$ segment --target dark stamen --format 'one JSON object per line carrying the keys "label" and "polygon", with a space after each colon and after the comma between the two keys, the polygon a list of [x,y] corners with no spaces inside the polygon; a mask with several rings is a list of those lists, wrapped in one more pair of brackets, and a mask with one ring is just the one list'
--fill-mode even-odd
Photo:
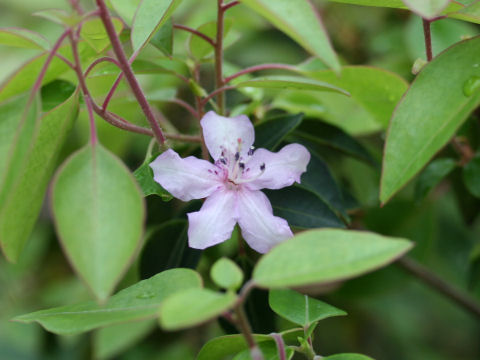
{"label": "dark stamen", "polygon": [[226,159],[222,157],[222,158],[219,159],[219,161],[225,165],[227,164],[227,163]]}
{"label": "dark stamen", "polygon": [[241,162],[239,164],[239,168],[243,170],[245,169],[245,163]]}
{"label": "dark stamen", "polygon": [[255,147],[253,146],[251,146],[248,152],[248,156],[252,156],[255,150]]}
{"label": "dark stamen", "polygon": [[265,163],[264,163],[260,166],[260,170],[263,171],[264,171],[266,167]]}
{"label": "dark stamen", "polygon": [[240,157],[240,153],[238,152],[236,152],[235,155],[235,161],[238,161]]}

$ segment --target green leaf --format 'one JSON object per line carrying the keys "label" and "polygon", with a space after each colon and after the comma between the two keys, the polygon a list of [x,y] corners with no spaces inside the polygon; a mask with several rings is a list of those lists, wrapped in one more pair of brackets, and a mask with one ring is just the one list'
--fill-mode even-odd
{"label": "green leaf", "polygon": [[111,325],[153,318],[157,315],[159,307],[167,297],[177,292],[192,288],[200,288],[202,283],[199,275],[195,271],[187,269],[173,269],[161,273],[149,279],[141,281],[134,285],[122,290],[110,298],[105,304],[101,305],[94,301],[90,301],[36,312],[16,317],[14,321],[28,323],[37,322],[50,332],[63,335],[76,334]]}
{"label": "green leaf", "polygon": [[304,232],[285,242],[278,245],[260,259],[253,272],[253,280],[260,286],[266,288],[292,287],[313,284],[324,284],[347,279],[375,270],[392,262],[401,256],[413,246],[408,240],[396,238],[390,238],[367,232],[333,229],[325,229],[323,230],[313,230]]}
{"label": "green leaf", "polygon": [[[102,20],[98,18],[94,18],[84,22],[81,30],[80,35],[97,53],[101,53],[110,45],[110,41],[107,33],[103,24]],[[121,33],[123,29],[123,23],[120,19],[116,18],[111,18],[117,35]]]}
{"label": "green leaf", "polygon": [[157,195],[161,197],[163,201],[169,201],[174,197],[159,185],[153,178],[153,172],[150,166],[149,167],[149,162],[144,162],[140,167],[135,170],[133,174],[141,188],[144,196]]}
{"label": "green leaf", "polygon": [[338,93],[349,96],[349,93],[343,89],[325,82],[296,76],[265,76],[263,77],[250,79],[239,82],[234,85],[237,88],[249,87],[256,88],[286,89],[308,90],[313,91],[325,91]]}
{"label": "green leaf", "polygon": [[402,0],[408,7],[412,11],[416,13],[420,16],[427,19],[431,19],[437,16],[446,8],[450,1],[451,0]]}
{"label": "green leaf", "polygon": [[300,125],[303,118],[303,114],[296,114],[294,115],[289,115],[279,116],[260,123],[259,125],[255,126],[255,145],[259,148],[264,148],[274,151],[284,138]]}
{"label": "green leaf", "polygon": [[301,125],[295,130],[294,134],[301,139],[305,139],[308,141],[300,141],[308,147],[312,147],[308,144],[317,144],[337,150],[373,165],[377,165],[377,163],[363,146],[354,138],[337,127],[315,119],[304,119]]}
{"label": "green leaf", "polygon": [[29,30],[18,28],[0,28],[0,45],[5,45],[15,47],[46,50],[50,48],[50,43],[44,37],[37,33]]}
{"label": "green leaf", "polygon": [[49,111],[67,100],[72,95],[76,88],[76,86],[69,81],[61,80],[55,80],[50,83],[46,85],[41,88],[42,110],[44,112]]}
{"label": "green leaf", "polygon": [[49,9],[38,11],[32,14],[35,16],[41,17],[55,23],[69,27],[73,27],[81,21],[81,17],[76,14],[69,13],[62,9],[58,9],[52,8],[54,9]]}
{"label": "green leaf", "polygon": [[314,152],[310,150],[311,158],[306,171],[301,178],[301,183],[296,186],[298,186],[314,193],[334,210],[338,213],[341,214],[344,219],[348,219],[342,193],[325,162]]}
{"label": "green leaf", "polygon": [[122,162],[110,153],[99,144],[90,144],[73,154],[62,166],[56,176],[53,187],[52,206],[57,232],[67,256],[75,270],[89,287],[94,295],[101,301],[106,300],[134,257],[141,243],[145,213],[143,197],[132,175]]}
{"label": "green leaf", "polygon": [[[263,355],[263,360],[279,360],[278,350],[276,344],[273,342],[262,342],[258,344],[258,345]],[[250,349],[245,349],[236,355],[232,360],[253,360],[250,353]],[[288,360],[292,359],[295,351],[290,348],[286,348],[286,359]]]}
{"label": "green leaf", "polygon": [[134,52],[139,51],[150,40],[153,35],[169,18],[182,0],[142,0],[135,14],[133,21],[131,36],[132,47]]}
{"label": "green leaf", "polygon": [[466,187],[472,195],[480,199],[480,154],[477,154],[472,160],[467,163],[463,169],[463,180]]}
{"label": "green leaf", "polygon": [[[196,360],[224,360],[227,356],[239,353],[240,352],[245,349],[248,349],[248,346],[243,335],[239,334],[234,335],[227,335],[218,337],[211,340],[206,343],[201,349],[197,356]],[[256,342],[260,343],[268,341],[273,342],[273,340],[270,336],[266,335],[258,335],[254,334],[253,336]]]}
{"label": "green leaf", "polygon": [[[408,88],[408,83],[401,77],[391,72],[378,68],[366,66],[344,66],[339,76],[330,70],[311,71],[304,74],[316,80],[323,81],[346,90],[350,93],[351,97],[347,101],[353,101],[362,107],[377,123],[381,124],[382,128],[386,129],[390,119],[397,104]],[[344,96],[340,98],[346,99]]]}
{"label": "green leaf", "polygon": [[299,0],[295,1],[287,0],[277,0],[273,1],[267,0],[242,0],[242,2],[263,16],[279,29],[284,32],[308,51],[319,58],[328,66],[337,72],[340,72],[340,64],[336,55],[332,47],[319,15],[311,3],[306,0]]}
{"label": "green leaf", "polygon": [[286,289],[278,289],[269,291],[269,304],[273,311],[282,317],[290,321],[303,327],[308,327],[312,324],[319,321],[330,317],[347,315],[347,313],[328,304],[292,290]]}
{"label": "green leaf", "polygon": [[166,330],[177,330],[195,326],[217,317],[229,309],[233,307],[238,297],[233,292],[219,293],[206,289],[195,288],[183,291],[173,295],[166,299],[160,308],[159,317],[161,326]]}
{"label": "green leaf", "polygon": [[151,39],[150,43],[161,51],[165,55],[171,57],[173,54],[173,39],[174,41],[173,32],[173,23],[170,17],[158,30],[157,30]]}
{"label": "green leaf", "polygon": [[224,257],[215,262],[210,271],[210,275],[215,284],[223,289],[235,291],[242,285],[243,279],[243,273],[239,266],[231,260]]}
{"label": "green leaf", "polygon": [[440,181],[454,170],[457,165],[455,159],[445,158],[437,159],[431,162],[424,170],[420,175],[416,184],[415,189],[415,198],[419,200],[423,199]]}
{"label": "green leaf", "polygon": [[142,0],[109,0],[110,3],[116,12],[125,22],[129,27],[132,27],[132,24],[135,13],[141,1]]}
{"label": "green leaf", "polygon": [[108,359],[122,354],[126,350],[140,341],[150,333],[157,325],[155,319],[151,319],[146,321],[144,320],[119,324],[98,329],[94,334],[93,341],[94,358],[99,360]]}
{"label": "green leaf", "polygon": [[[0,205],[0,241],[7,258],[13,261],[17,260],[22,249],[32,230],[40,212],[44,197],[61,149],[70,131],[77,116],[79,99],[77,91],[67,100],[43,115],[40,120],[38,129],[30,140],[29,148],[24,160],[19,169],[17,178],[13,185],[9,188],[8,193]],[[2,112],[2,116],[8,115],[7,121],[1,122],[7,126],[10,119],[8,112]]]}
{"label": "green leaf", "polygon": [[264,190],[272,205],[275,215],[283,218],[287,220],[290,226],[305,229],[325,227],[338,227],[342,228],[346,226],[322,199],[312,192],[297,186],[292,186],[278,190]]}
{"label": "green leaf", "polygon": [[373,358],[363,355],[359,354],[347,353],[343,354],[338,354],[325,357],[324,360],[374,360]]}
{"label": "green leaf", "polygon": [[[383,161],[383,171],[381,181],[380,200],[385,203],[429,162],[428,161],[446,144],[469,115],[480,103],[480,67],[475,55],[480,51],[480,36],[457,44],[438,56],[423,68],[398,106],[392,118],[387,136]],[[448,76],[443,75],[448,72]]]}
{"label": "green leaf", "polygon": [[165,222],[151,230],[147,237],[145,246],[143,248],[140,258],[140,273],[143,278],[149,277],[155,274],[165,270],[178,267],[195,268],[198,263],[202,251],[188,247],[187,230],[188,224],[186,220],[174,219]]}
{"label": "green leaf", "polygon": [[[209,56],[214,52],[214,48],[212,45],[202,38],[193,34],[190,37],[188,45],[189,50],[192,56],[199,60]],[[217,29],[217,25],[216,21],[212,21],[204,24],[197,28],[196,30],[200,32],[213,39],[216,39]],[[224,30],[223,37],[225,38],[229,32],[233,24],[232,19],[226,18],[224,21]]]}

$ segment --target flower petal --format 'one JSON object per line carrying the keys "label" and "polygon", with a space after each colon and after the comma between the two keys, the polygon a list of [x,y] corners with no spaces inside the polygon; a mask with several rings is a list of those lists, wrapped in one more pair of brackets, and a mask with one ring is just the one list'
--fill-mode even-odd
{"label": "flower petal", "polygon": [[199,211],[187,214],[189,222],[188,234],[189,246],[198,249],[204,249],[222,242],[230,238],[236,222],[236,192],[223,189],[212,194],[204,203]]}
{"label": "flower petal", "polygon": [[291,185],[295,182],[300,183],[301,174],[305,172],[310,159],[310,154],[306,148],[299,144],[289,144],[281,149],[277,154],[264,149],[257,149],[254,153],[251,160],[245,165],[250,169],[247,176],[254,177],[261,171],[260,169],[265,163],[265,169],[263,174],[256,179],[246,184],[250,190],[257,190],[265,188],[270,189],[279,189]]}
{"label": "flower petal", "polygon": [[218,169],[212,164],[207,161],[198,159],[191,156],[183,159],[174,151],[169,149],[156,158],[150,165],[154,173],[154,180],[157,182],[175,197],[184,201],[195,199],[205,198],[223,186],[218,175],[214,174]]}
{"label": "flower petal", "polygon": [[267,252],[275,245],[293,236],[287,221],[279,217],[274,216],[271,205],[266,195],[259,191],[251,191],[247,189],[243,189],[238,192],[237,210],[238,208],[238,222],[242,231],[242,236],[251,247],[258,252],[263,253]]}
{"label": "flower petal", "polygon": [[213,159],[217,160],[220,158],[223,148],[232,154],[235,154],[238,150],[238,139],[241,139],[241,153],[246,154],[254,141],[254,128],[247,116],[243,115],[231,118],[221,116],[212,111],[207,112],[201,120],[201,124],[206,145]]}

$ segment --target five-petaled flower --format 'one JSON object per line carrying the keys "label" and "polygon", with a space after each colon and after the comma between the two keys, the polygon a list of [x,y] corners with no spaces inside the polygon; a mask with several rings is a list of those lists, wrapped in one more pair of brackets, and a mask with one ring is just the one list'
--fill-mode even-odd
{"label": "five-petaled flower", "polygon": [[188,231],[189,246],[193,248],[202,249],[215,245],[229,239],[236,223],[240,226],[243,238],[255,250],[261,253],[266,252],[276,244],[293,236],[287,221],[273,215],[271,204],[266,196],[260,189],[279,189],[300,181],[301,174],[305,171],[311,156],[304,146],[297,144],[289,144],[276,153],[263,149],[254,149],[254,128],[248,117],[243,115],[231,118],[220,116],[210,110],[201,120],[205,142],[210,154],[214,160],[214,164],[191,156],[183,159],[174,151],[170,149],[161,154],[150,165],[154,173],[154,179],[174,196],[184,201],[195,199],[207,198],[199,212],[188,213],[189,226]]}

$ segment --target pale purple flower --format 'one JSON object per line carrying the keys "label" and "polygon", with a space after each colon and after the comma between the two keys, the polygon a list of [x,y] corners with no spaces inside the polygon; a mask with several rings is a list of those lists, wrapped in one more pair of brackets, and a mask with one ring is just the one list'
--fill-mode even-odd
{"label": "pale purple flower", "polygon": [[266,196],[260,189],[279,189],[300,181],[300,176],[305,171],[311,155],[303,145],[291,144],[284,147],[276,154],[265,149],[254,149],[254,128],[248,117],[243,115],[231,118],[222,117],[210,110],[201,120],[205,142],[210,154],[214,160],[214,164],[191,156],[183,159],[174,151],[170,149],[161,154],[150,165],[154,173],[154,179],[175,197],[185,201],[196,199],[207,198],[200,211],[187,214],[189,222],[188,234],[189,244],[192,248],[203,249],[217,244],[229,239],[236,223],[240,226],[243,238],[253,249],[261,253],[265,253],[276,244],[293,236],[287,221],[273,215],[271,204]]}

